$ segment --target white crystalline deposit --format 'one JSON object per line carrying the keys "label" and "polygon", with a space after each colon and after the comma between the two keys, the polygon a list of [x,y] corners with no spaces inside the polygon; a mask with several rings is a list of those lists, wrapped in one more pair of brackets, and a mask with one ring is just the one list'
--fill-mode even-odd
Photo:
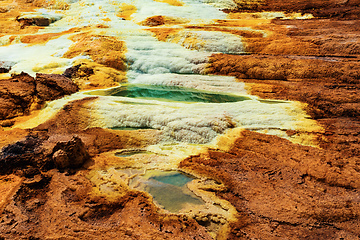
{"label": "white crystalline deposit", "polygon": [[188,49],[190,49],[208,52],[215,53],[238,54],[246,52],[241,38],[240,36],[227,33],[213,31],[207,32],[209,31],[193,31],[185,30],[187,31],[182,31],[176,35],[176,39],[169,38],[168,41],[174,41]]}
{"label": "white crystalline deposit", "polygon": [[10,61],[14,63],[11,70],[11,73],[17,73],[26,72],[35,77],[35,73],[45,69],[58,69],[58,73],[62,73],[67,68],[72,66],[73,60],[64,58],[62,58],[63,53],[67,51],[72,42],[65,37],[61,37],[57,39],[51,40],[45,44],[32,45],[24,44],[15,44],[4,47],[0,47],[0,61]]}
{"label": "white crystalline deposit", "polygon": [[182,6],[173,6],[169,4],[155,1],[151,0],[136,0],[131,2],[137,7],[138,11],[133,15],[134,20],[138,22],[142,21],[149,17],[154,16],[160,15],[172,17],[185,18],[191,20],[197,20],[206,21],[214,19],[222,19],[226,18],[226,14],[220,11],[216,8],[207,4],[203,4],[202,1],[196,0],[181,0],[185,4]]}
{"label": "white crystalline deposit", "polygon": [[131,79],[136,77],[140,74],[150,74],[173,73],[188,74],[195,73],[202,70],[205,67],[204,63],[206,62],[209,55],[208,53],[201,53],[188,50],[176,44],[157,41],[153,36],[147,35],[149,36],[135,37],[129,37],[127,43],[128,52],[125,54],[129,64],[129,72],[128,77]]}
{"label": "white crystalline deposit", "polygon": [[132,83],[139,84],[153,85],[172,86],[177,86],[196,89],[200,90],[240,94],[243,96],[249,96],[245,88],[245,84],[242,82],[237,82],[235,77],[224,76],[206,75],[167,74],[144,74],[140,75],[132,81]]}
{"label": "white crystalline deposit", "polygon": [[[291,102],[285,102],[274,104],[263,103],[255,99],[229,103],[189,103],[136,99],[124,97],[101,97],[92,106],[91,110],[92,116],[97,116],[93,119],[92,126],[106,127],[108,128],[117,127],[150,128],[163,130],[167,141],[174,141],[196,143],[205,143],[209,142],[219,134],[223,133],[228,129],[235,126],[246,128],[253,130],[276,129],[280,132],[290,129],[298,129],[307,121],[306,116],[297,106]],[[309,125],[314,124],[309,122]]]}
{"label": "white crystalline deposit", "polygon": [[233,0],[201,0],[201,2],[212,5],[213,6],[220,9],[235,9],[237,6],[234,2]]}

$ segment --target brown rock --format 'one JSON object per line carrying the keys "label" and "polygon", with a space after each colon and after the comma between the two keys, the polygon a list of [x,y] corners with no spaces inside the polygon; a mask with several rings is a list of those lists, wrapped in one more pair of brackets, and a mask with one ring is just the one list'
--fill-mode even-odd
{"label": "brown rock", "polygon": [[50,163],[50,159],[46,156],[41,148],[41,145],[43,142],[45,140],[38,136],[28,135],[25,140],[19,141],[13,144],[11,144],[3,148],[0,154],[0,174],[9,173],[13,172],[18,169],[23,169],[29,167],[27,166],[32,166],[36,168],[43,168]]}
{"label": "brown rock", "polygon": [[244,131],[234,143],[232,149],[227,153],[210,149],[206,154],[191,157],[181,162],[180,167],[214,179],[225,184],[228,190],[216,193],[232,203],[237,209],[240,214],[237,222],[232,223],[232,230],[228,239],[247,239],[251,238],[264,239],[282,238],[301,239],[305,236],[313,236],[317,239],[324,237],[330,239],[340,235],[346,236],[345,239],[354,239],[360,234],[359,230],[351,227],[359,224],[360,214],[358,200],[360,196],[360,170],[356,167],[360,161],[359,157],[350,159],[342,156],[336,152],[329,151],[293,144],[286,140],[273,136],[248,131]]}
{"label": "brown rock", "polygon": [[14,117],[26,113],[35,100],[34,98],[35,94],[35,80],[29,75],[25,73],[20,73],[22,74],[14,76],[8,80],[4,80],[0,81],[0,119],[6,119]]}
{"label": "brown rock", "polygon": [[72,80],[62,75],[54,74],[43,74],[37,73],[36,76],[36,89],[38,97],[42,100],[46,101],[50,100],[54,100],[63,97],[64,95],[68,95],[76,92],[79,90],[76,84],[72,82]]}
{"label": "brown rock", "polygon": [[3,127],[10,127],[14,125],[15,121],[13,120],[3,120],[5,121],[0,121],[0,126]]}
{"label": "brown rock", "polygon": [[148,26],[154,27],[152,26],[157,26],[165,24],[165,20],[163,16],[152,16],[154,17],[150,17],[146,19],[143,23],[143,25]]}
{"label": "brown rock", "polygon": [[77,168],[81,166],[85,161],[89,159],[89,155],[86,150],[85,146],[79,137],[75,136],[73,138],[68,141],[58,142],[55,146],[53,150],[53,153],[52,158],[56,167],[59,169],[72,168]]}
{"label": "brown rock", "polygon": [[28,113],[33,105],[41,104],[45,101],[54,100],[75,92],[78,91],[78,87],[72,81],[72,80],[62,75],[52,74],[37,74],[36,79],[25,73],[20,73],[22,74],[12,76],[9,80],[0,80],[0,120],[5,119],[9,119],[14,117],[23,115]]}
{"label": "brown rock", "polygon": [[353,19],[358,19],[360,11],[359,2],[358,0],[346,0],[342,1],[336,0],[308,0],[310,1],[294,0],[285,1],[279,0],[258,0],[254,1],[234,1],[238,6],[238,10],[244,11],[245,10],[252,12],[255,11],[280,11],[291,12],[312,13],[315,17],[328,18]]}
{"label": "brown rock", "polygon": [[0,61],[0,73],[8,73],[10,71],[13,64],[12,62],[2,61]]}
{"label": "brown rock", "polygon": [[45,27],[45,26],[49,26],[49,25],[57,20],[58,19],[56,19],[52,17],[32,15],[24,15],[26,16],[19,17],[16,19],[20,24],[21,28],[25,28],[25,27],[33,25]]}

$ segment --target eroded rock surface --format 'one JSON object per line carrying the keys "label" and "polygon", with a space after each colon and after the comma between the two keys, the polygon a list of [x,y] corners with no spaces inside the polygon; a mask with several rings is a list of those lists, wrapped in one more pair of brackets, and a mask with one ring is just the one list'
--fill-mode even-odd
{"label": "eroded rock surface", "polygon": [[79,90],[78,86],[73,83],[70,79],[62,75],[52,74],[41,74],[37,73],[36,76],[36,87],[37,95],[41,100],[45,101],[54,100],[62,97],[65,95],[69,95],[78,91]]}
{"label": "eroded rock surface", "polygon": [[92,187],[89,181],[83,176],[79,175],[67,176],[56,171],[52,171],[43,175],[39,174],[23,182],[12,200],[4,210],[1,218],[0,237],[7,239],[16,239],[25,235],[34,239],[40,239],[44,237],[51,238],[82,239],[96,238],[107,239],[115,238],[122,239],[212,239],[205,231],[203,227],[196,224],[195,220],[182,216],[157,214],[155,209],[148,196],[143,193],[130,191],[116,201],[110,202],[105,199],[94,196],[88,194]]}
{"label": "eroded rock surface", "polygon": [[7,146],[3,148],[0,157],[1,174],[15,172],[18,174],[26,174],[29,169],[33,169],[46,171],[54,167],[61,170],[79,168],[89,159],[89,155],[82,140],[76,136],[71,137],[66,135],[61,138],[61,141],[54,142],[45,132],[37,132],[36,133],[32,133],[26,137],[26,139]]}
{"label": "eroded rock surface", "polygon": [[75,92],[78,91],[78,87],[68,78],[61,75],[51,74],[37,74],[36,79],[25,73],[20,73],[22,74],[16,75],[9,79],[0,81],[0,118],[1,120],[23,115],[29,113],[31,109],[39,108],[45,101],[54,100]]}
{"label": "eroded rock surface", "polygon": [[230,151],[226,152],[211,150],[204,154],[188,158],[181,163],[180,167],[202,175],[210,177],[228,186],[226,190],[216,193],[232,203],[237,209],[240,214],[237,222],[232,223],[232,228],[229,239],[270,239],[275,238],[306,239],[333,238],[356,239],[359,234],[359,204],[358,200],[360,196],[359,190],[360,184],[359,157],[349,158],[336,152],[293,144],[278,137],[260,134],[244,130],[234,143]]}

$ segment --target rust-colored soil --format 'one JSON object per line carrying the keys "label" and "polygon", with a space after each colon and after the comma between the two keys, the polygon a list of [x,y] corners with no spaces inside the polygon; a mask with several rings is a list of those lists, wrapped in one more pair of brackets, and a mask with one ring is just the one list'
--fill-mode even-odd
{"label": "rust-colored soil", "polygon": [[338,152],[297,145],[277,137],[247,131],[243,131],[235,141],[230,151],[209,150],[206,154],[190,157],[179,164],[182,168],[195,173],[215,179],[226,185],[228,190],[216,193],[232,203],[237,209],[240,214],[237,221],[232,224],[231,234],[228,239],[275,239],[279,238],[300,239],[334,239],[342,237],[346,239],[356,239],[359,234],[359,194],[360,180],[359,157],[347,157]]}

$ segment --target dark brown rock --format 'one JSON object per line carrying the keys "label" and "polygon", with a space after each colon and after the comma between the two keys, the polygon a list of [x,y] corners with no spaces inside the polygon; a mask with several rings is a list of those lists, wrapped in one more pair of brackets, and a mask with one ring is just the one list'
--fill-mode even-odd
{"label": "dark brown rock", "polygon": [[42,100],[46,101],[50,100],[54,100],[63,97],[64,95],[68,95],[76,92],[79,90],[76,84],[72,82],[72,80],[62,75],[54,74],[43,74],[37,73],[36,76],[36,89],[38,97]]}
{"label": "dark brown rock", "polygon": [[21,175],[27,175],[27,172],[33,169],[49,170],[55,167],[62,170],[69,168],[77,168],[82,166],[82,164],[90,158],[85,146],[81,139],[76,136],[63,136],[61,141],[48,140],[49,138],[45,132],[35,132],[28,135],[26,139],[4,147],[0,153],[0,174],[16,172]]}
{"label": "dark brown rock", "polygon": [[36,88],[35,80],[29,75],[25,73],[20,73],[22,74],[14,76],[8,80],[4,80],[0,81],[0,119],[6,119],[10,118],[27,113],[32,104],[37,100],[33,99],[36,94],[35,86]]}
{"label": "dark brown rock", "polygon": [[0,174],[11,173],[17,170],[25,169],[31,166],[35,168],[39,168],[40,169],[45,168],[51,163],[49,158],[45,155],[43,150],[41,146],[44,140],[36,136],[29,135],[26,139],[7,146],[3,148],[0,154]]}
{"label": "dark brown rock", "polygon": [[[73,78],[78,77],[78,72],[81,66],[81,64],[80,64],[73,66],[69,68],[67,68],[63,74],[65,77],[69,78]],[[93,74],[93,70],[92,73],[90,74]]]}
{"label": "dark brown rock", "polygon": [[8,73],[10,71],[13,64],[14,63],[8,62],[0,61],[0,73]]}
{"label": "dark brown rock", "polygon": [[20,24],[21,28],[24,28],[32,25],[45,27],[58,20],[52,17],[43,16],[39,16],[33,15],[35,16],[27,16],[19,17],[16,19]]}
{"label": "dark brown rock", "polygon": [[40,105],[44,103],[44,101],[54,100],[75,92],[78,91],[77,85],[72,82],[72,80],[62,75],[52,74],[37,74],[36,79],[25,73],[20,73],[22,74],[12,76],[10,79],[0,81],[0,120],[4,119],[8,119],[29,113],[30,109]]}
{"label": "dark brown rock", "polygon": [[77,168],[82,166],[84,162],[88,160],[89,159],[89,155],[87,152],[84,144],[79,137],[75,136],[73,138],[68,141],[58,142],[55,146],[53,150],[53,153],[52,158],[56,167],[59,169],[72,168]]}

